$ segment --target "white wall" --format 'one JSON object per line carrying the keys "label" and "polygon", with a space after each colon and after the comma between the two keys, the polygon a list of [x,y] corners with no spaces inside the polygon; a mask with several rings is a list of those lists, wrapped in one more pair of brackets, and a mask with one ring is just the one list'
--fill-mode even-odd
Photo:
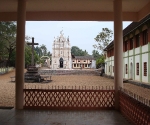
{"label": "white wall", "polygon": [[133,50],[129,50],[129,56],[132,56],[133,54]]}
{"label": "white wall", "polygon": [[123,64],[124,72],[124,78],[127,79],[128,79],[128,77],[129,69],[126,75],[126,63],[128,67],[128,58],[124,58],[124,66]]}
{"label": "white wall", "polygon": [[148,68],[148,53],[144,53],[146,54],[142,54],[142,82],[148,82],[148,73],[147,76],[144,76],[144,62],[147,62],[147,74],[149,69]]}
{"label": "white wall", "polygon": [[[134,64],[135,68],[135,72],[134,70],[135,75],[135,79],[136,81],[140,81],[140,55],[136,55],[135,58],[135,66]],[[139,63],[139,75],[137,75],[136,70],[137,70],[136,67],[136,63]]]}
{"label": "white wall", "polygon": [[96,60],[92,60],[92,65],[91,63],[92,66],[90,67],[95,69],[96,67]]}
{"label": "white wall", "polygon": [[133,61],[133,56],[129,57],[128,72],[129,74],[129,79],[134,79],[134,65],[135,65]]}
{"label": "white wall", "polygon": [[148,44],[143,46],[142,47],[142,53],[149,51],[148,50]]}
{"label": "white wall", "polygon": [[140,47],[136,47],[138,48],[135,48],[135,55],[140,53]]}
{"label": "white wall", "polygon": [[127,57],[128,55],[128,51],[124,52],[124,57]]}

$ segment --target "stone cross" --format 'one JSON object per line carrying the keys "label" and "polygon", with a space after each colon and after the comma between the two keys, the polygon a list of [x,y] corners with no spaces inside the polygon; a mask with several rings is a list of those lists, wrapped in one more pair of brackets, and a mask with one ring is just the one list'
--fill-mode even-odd
{"label": "stone cross", "polygon": [[32,45],[32,54],[31,65],[34,66],[34,45],[40,45],[38,43],[34,43],[34,37],[32,37],[32,43],[27,43],[27,45]]}

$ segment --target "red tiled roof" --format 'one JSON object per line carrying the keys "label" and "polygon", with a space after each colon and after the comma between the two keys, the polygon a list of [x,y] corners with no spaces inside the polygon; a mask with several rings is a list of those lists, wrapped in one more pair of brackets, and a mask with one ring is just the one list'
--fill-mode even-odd
{"label": "red tiled roof", "polygon": [[[147,16],[140,21],[138,22],[133,22],[129,25],[123,30],[123,37],[124,37],[131,32],[136,29],[144,23],[148,21],[149,19],[150,21],[150,15]],[[106,50],[108,49],[112,46],[114,45],[114,41],[112,41],[104,50],[104,51],[108,51]]]}

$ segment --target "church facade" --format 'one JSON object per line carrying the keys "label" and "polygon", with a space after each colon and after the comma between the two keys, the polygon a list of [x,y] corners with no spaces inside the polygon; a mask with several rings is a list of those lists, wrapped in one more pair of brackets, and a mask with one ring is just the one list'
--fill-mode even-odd
{"label": "church facade", "polygon": [[[150,83],[150,15],[149,15],[143,19],[139,22],[134,22],[132,23],[127,27],[123,30],[123,51],[122,49],[123,55],[123,78],[128,79],[134,80],[136,81]],[[112,41],[105,49],[106,54],[105,65],[105,73],[110,76],[114,76],[114,44]]]}
{"label": "church facade", "polygon": [[71,69],[72,67],[71,53],[71,49],[70,44],[69,37],[67,38],[65,38],[63,33],[62,32],[61,30],[60,34],[61,35],[56,38],[54,38],[53,46],[52,51],[52,61],[51,68],[54,69]]}

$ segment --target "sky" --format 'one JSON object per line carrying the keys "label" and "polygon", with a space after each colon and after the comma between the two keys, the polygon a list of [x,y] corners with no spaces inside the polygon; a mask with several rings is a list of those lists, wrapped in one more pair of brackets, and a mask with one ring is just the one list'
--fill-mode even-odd
{"label": "sky", "polygon": [[[46,49],[52,53],[52,46],[55,36],[55,38],[60,35],[60,31],[62,31],[63,29],[64,37],[68,38],[67,37],[69,36],[69,38],[71,46],[76,46],[83,50],[83,51],[85,50],[91,55],[94,49],[93,45],[97,43],[95,42],[94,38],[98,35],[98,33],[102,31],[102,28],[108,28],[112,30],[114,33],[113,22],[109,21],[109,22],[88,21],[26,21],[26,36],[33,37],[34,37],[34,41],[35,43],[39,43],[39,47],[40,46],[43,44],[48,48]],[[131,22],[123,22],[123,29],[128,26]]]}

